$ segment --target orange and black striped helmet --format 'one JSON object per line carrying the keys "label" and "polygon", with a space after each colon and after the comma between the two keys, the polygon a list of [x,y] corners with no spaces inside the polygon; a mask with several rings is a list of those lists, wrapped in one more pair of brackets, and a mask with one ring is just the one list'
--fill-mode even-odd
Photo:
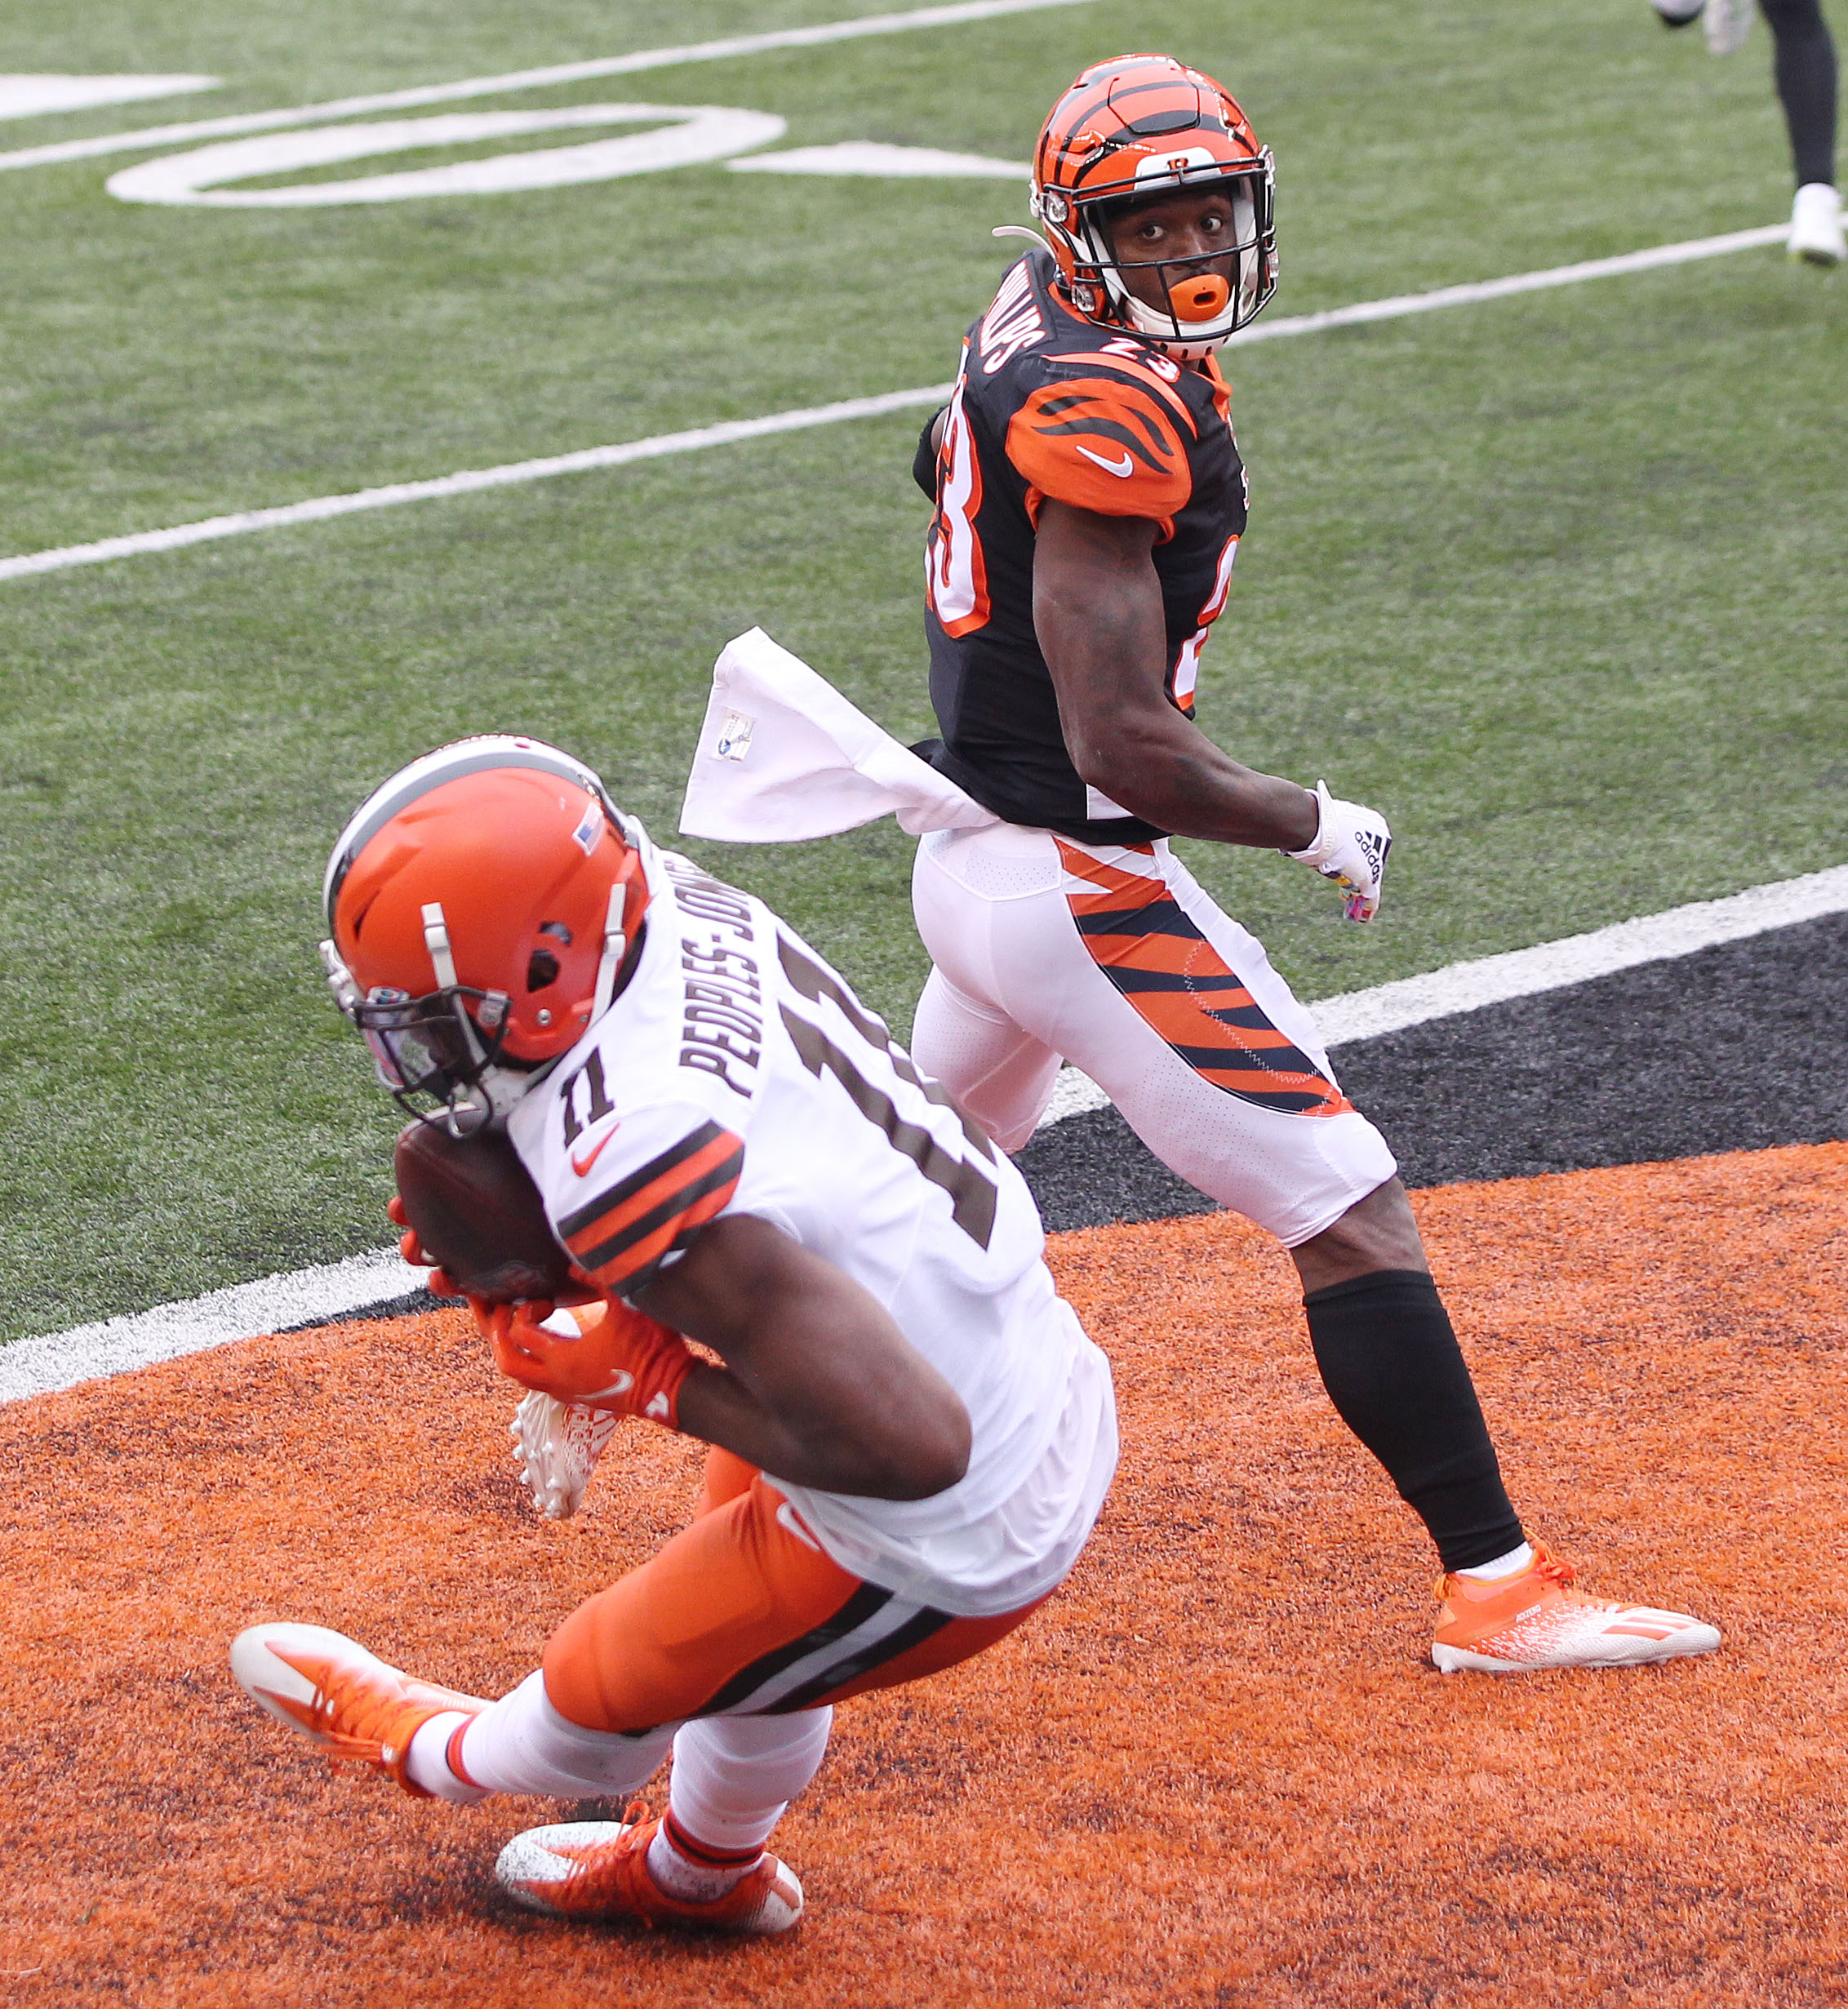
{"label": "orange and black striped helmet", "polygon": [[[1195,358],[1208,353],[1251,320],[1272,298],[1277,282],[1273,155],[1259,144],[1240,106],[1215,80],[1164,55],[1131,54],[1088,66],[1055,105],[1042,130],[1033,162],[1032,208],[1048,233],[1066,290],[1079,311],[1092,319],[1133,328],[1178,358]],[[1111,221],[1140,199],[1209,189],[1222,189],[1232,208],[1231,245],[1208,257],[1141,261],[1118,257],[1111,233]],[[1156,268],[1163,307],[1137,298],[1123,279],[1124,269],[1139,264]]]}

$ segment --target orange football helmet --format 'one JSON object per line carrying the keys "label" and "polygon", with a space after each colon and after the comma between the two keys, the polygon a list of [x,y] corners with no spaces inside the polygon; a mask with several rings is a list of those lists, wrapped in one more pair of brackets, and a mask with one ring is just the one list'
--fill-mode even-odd
{"label": "orange football helmet", "polygon": [[569,1049],[607,1006],[650,902],[647,840],[639,824],[615,809],[596,773],[566,753],[531,739],[489,736],[459,741],[414,762],[379,788],[357,811],[333,849],[322,892],[330,936],[320,950],[337,1003],[368,1039],[381,1082],[413,1114],[442,1121],[458,1136],[482,1127],[524,1092],[540,1069]]}
{"label": "orange football helmet", "polygon": [[[1126,55],[1087,67],[1054,106],[1041,132],[1033,161],[1031,207],[1048,233],[1065,291],[1081,314],[1132,329],[1180,360],[1203,357],[1255,318],[1274,294],[1277,280],[1273,157],[1257,140],[1240,106],[1217,82],[1165,55]],[[1153,307],[1131,295],[1122,273],[1138,262],[1117,256],[1110,223],[1139,199],[1224,184],[1233,211],[1233,243],[1211,260],[1139,261],[1155,267],[1167,307]],[[1215,269],[1231,257],[1231,277]]]}

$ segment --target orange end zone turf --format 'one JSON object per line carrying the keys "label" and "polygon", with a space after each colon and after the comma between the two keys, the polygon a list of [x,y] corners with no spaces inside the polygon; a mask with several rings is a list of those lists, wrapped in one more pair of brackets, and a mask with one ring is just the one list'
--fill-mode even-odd
{"label": "orange end zone turf", "polygon": [[1054,1246],[1062,1282],[1118,1367],[1127,1456],[1107,1518],[1073,1585],[1019,1635],[947,1678],[843,1708],[830,1761],[776,1842],[806,1882],[811,1913],[792,1943],[742,1946],[540,1921],[501,1902],[489,1873],[499,1842],[557,1803],[509,1800],[461,1811],[409,1800],[369,1776],[340,1777],[242,1700],[225,1667],[231,1635],[266,1616],[333,1623],[418,1674],[493,1694],[529,1671],[550,1623],[679,1524],[695,1491],[695,1448],[629,1425],[572,1524],[535,1522],[506,1460],[508,1392],[456,1314],[256,1341],[0,1411],[7,1454],[0,1996],[9,2003],[507,2005],[941,2009],[958,2005],[1517,2005],[1543,1999],[1726,2009],[1840,2002],[1848,1947],[1844,1922],[1844,1380],[1848,1145],[1443,1189],[1415,1198],[1496,1427],[1516,1500],[1599,1587],[1699,1611],[1727,1633],[1719,1656],[1658,1669],[1499,1680],[1429,1669],[1431,1562],[1411,1520],[1334,1418],[1316,1382],[1282,1256],[1224,1216],[1073,1233]]}

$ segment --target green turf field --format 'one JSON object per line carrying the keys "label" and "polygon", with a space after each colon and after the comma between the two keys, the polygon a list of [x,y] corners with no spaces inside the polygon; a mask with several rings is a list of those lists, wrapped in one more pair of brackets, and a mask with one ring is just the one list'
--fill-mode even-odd
{"label": "green turf field", "polygon": [[[917,559],[926,510],[908,473],[919,413],[0,584],[5,1165],[6,1337],[380,1246],[393,1111],[319,987],[313,957],[321,864],[353,802],[402,761],[463,731],[529,730],[582,752],[667,837],[713,657],[728,635],[759,622],[907,737],[926,730]],[[1275,858],[1193,848],[1193,861],[1308,996],[1328,994],[1848,858],[1848,700],[1840,553],[1848,543],[1848,282],[1761,253],[1252,349],[1231,359],[1254,523],[1203,678],[1202,718],[1240,756],[1384,807],[1400,835],[1382,923],[1346,929],[1326,889]],[[0,175],[7,263],[0,297],[0,555],[941,380],[1010,252],[986,231],[1025,214],[1008,184],[734,176],[720,165],[533,193],[275,211],[133,206],[104,192],[129,154]],[[1171,48],[1231,82],[1279,158],[1283,315],[1778,220],[1789,189],[1763,33],[1730,62],[1657,28],[1642,0],[1567,0],[1545,9],[1332,0],[1091,4],[478,100],[468,109],[643,100],[776,111],[792,146],[868,139],[1024,159],[1045,106],[1082,62],[1126,47]],[[876,11],[842,0],[629,4],[130,5],[87,21],[42,0],[16,0],[0,64],[11,72],[206,71],[228,81],[203,96],[0,123],[0,149],[402,87]],[[695,849],[780,905],[902,1027],[923,971],[905,900],[908,844],[886,826],[781,853]]]}

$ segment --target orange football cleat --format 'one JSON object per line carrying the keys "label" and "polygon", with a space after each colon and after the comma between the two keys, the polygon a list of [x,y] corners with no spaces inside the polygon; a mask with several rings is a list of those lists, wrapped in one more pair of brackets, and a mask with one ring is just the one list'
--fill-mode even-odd
{"label": "orange football cleat", "polygon": [[351,1639],[328,1628],[308,1624],[277,1623],[248,1628],[234,1640],[230,1656],[234,1678],[254,1700],[279,1721],[313,1740],[335,1759],[348,1758],[367,1763],[416,1797],[430,1797],[409,1780],[405,1769],[415,1732],[432,1717],[455,1710],[475,1715],[490,1705],[486,1700],[415,1680],[389,1667]]}
{"label": "orange football cleat", "polygon": [[638,1802],[629,1808],[624,1823],[579,1822],[536,1828],[518,1835],[502,1849],[495,1872],[503,1888],[522,1906],[555,1917],[586,1920],[633,1918],[651,1927],[673,1923],[739,1934],[772,1935],[792,1929],[802,1916],[803,1895],[797,1877],[776,1856],[768,1853],[728,1891],[716,1899],[691,1902],[662,1891],[647,1868],[646,1853],[661,1824]]}
{"label": "orange football cleat", "polygon": [[1597,1598],[1573,1588],[1576,1567],[1535,1544],[1534,1562],[1516,1576],[1484,1582],[1455,1572],[1445,1576],[1437,1588],[1444,1601],[1431,1656],[1440,1671],[1530,1672],[1554,1668],[1627,1666],[1714,1651],[1721,1641],[1717,1628],[1685,1615]]}

